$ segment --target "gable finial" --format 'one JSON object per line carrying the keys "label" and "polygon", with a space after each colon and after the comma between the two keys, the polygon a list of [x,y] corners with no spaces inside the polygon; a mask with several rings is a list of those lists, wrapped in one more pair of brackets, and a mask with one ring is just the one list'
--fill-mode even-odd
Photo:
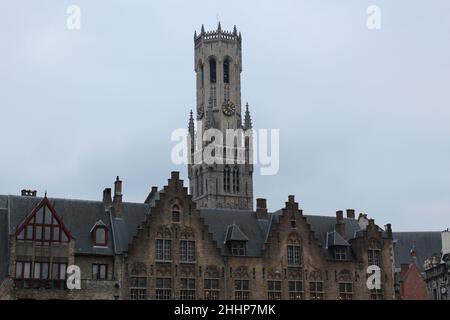
{"label": "gable finial", "polygon": [[47,198],[47,190],[45,190],[45,198]]}
{"label": "gable finial", "polygon": [[202,24],[201,29],[201,34],[204,34],[205,32],[204,24]]}

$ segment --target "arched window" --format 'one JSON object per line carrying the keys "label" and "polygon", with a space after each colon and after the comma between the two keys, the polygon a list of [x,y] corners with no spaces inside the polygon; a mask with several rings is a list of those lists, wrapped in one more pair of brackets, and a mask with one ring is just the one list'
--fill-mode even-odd
{"label": "arched window", "polygon": [[201,84],[201,88],[205,87],[204,86],[204,67],[203,63],[201,63],[200,68],[200,75],[201,79],[200,80]]}
{"label": "arched window", "polygon": [[93,231],[93,241],[94,245],[99,246],[107,246],[108,240],[108,230],[105,226],[99,225],[101,226],[96,226]]}
{"label": "arched window", "polygon": [[180,222],[180,210],[179,206],[175,205],[174,205],[172,209],[172,222]]}
{"label": "arched window", "polygon": [[224,191],[226,192],[230,192],[231,189],[230,185],[231,183],[230,179],[231,171],[229,166],[225,166],[224,171],[223,184],[224,182]]}
{"label": "arched window", "polygon": [[239,187],[240,182],[239,175],[239,169],[238,167],[234,167],[233,172],[233,192],[235,193],[239,193],[240,188]]}
{"label": "arched window", "polygon": [[230,81],[230,63],[229,59],[225,59],[224,63],[223,64],[223,77],[224,83],[228,84]]}
{"label": "arched window", "polygon": [[210,79],[210,83],[216,83],[217,77],[217,64],[215,59],[214,58],[210,58],[209,63]]}

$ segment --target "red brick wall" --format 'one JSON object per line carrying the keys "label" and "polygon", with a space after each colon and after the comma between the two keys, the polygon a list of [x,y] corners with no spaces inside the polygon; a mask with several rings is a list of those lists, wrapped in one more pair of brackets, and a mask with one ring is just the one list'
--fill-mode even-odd
{"label": "red brick wall", "polygon": [[401,296],[403,300],[428,300],[428,295],[426,283],[423,278],[419,270],[415,264],[411,264],[408,270],[404,276],[402,285],[401,286]]}

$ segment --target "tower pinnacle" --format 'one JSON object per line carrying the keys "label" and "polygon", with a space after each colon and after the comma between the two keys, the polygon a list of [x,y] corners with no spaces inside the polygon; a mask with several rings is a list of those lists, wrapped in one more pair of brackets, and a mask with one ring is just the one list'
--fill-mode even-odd
{"label": "tower pinnacle", "polygon": [[190,115],[188,129],[190,134],[193,135],[194,133],[194,125],[193,112],[191,108],[190,113]]}
{"label": "tower pinnacle", "polygon": [[244,120],[244,130],[247,130],[252,128],[252,122],[250,113],[249,109],[249,105],[247,101],[246,106],[246,108]]}

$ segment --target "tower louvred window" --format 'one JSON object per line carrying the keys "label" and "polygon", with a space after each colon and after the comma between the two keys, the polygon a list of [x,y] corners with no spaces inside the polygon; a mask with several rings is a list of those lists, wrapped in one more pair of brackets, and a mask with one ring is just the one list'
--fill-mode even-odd
{"label": "tower louvred window", "polygon": [[216,83],[217,79],[217,64],[215,59],[214,58],[210,58],[209,62],[210,72],[210,82],[212,83]]}
{"label": "tower louvred window", "polygon": [[223,64],[223,77],[224,83],[229,83],[230,81],[230,61],[227,59],[226,59]]}
{"label": "tower louvred window", "polygon": [[47,243],[52,242],[68,242],[71,238],[69,231],[64,225],[61,218],[58,215],[50,202],[47,198],[44,198],[27,217],[17,230],[16,237],[19,240],[26,240],[43,242]]}

